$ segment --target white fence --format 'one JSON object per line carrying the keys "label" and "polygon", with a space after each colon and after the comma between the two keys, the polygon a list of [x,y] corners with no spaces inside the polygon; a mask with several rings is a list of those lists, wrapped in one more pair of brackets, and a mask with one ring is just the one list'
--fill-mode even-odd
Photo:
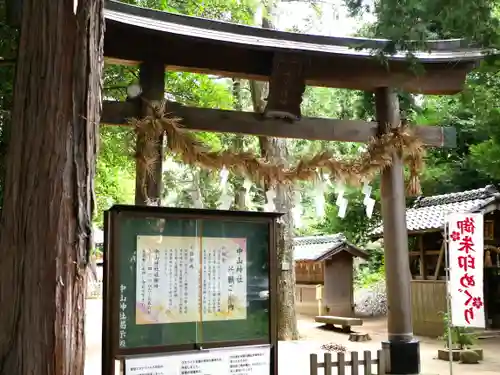
{"label": "white fence", "polygon": [[[363,359],[359,359],[359,353],[354,351],[350,353],[350,360],[347,359],[345,353],[337,353],[337,360],[333,362],[331,353],[325,353],[323,357],[323,362],[318,362],[318,354],[310,354],[310,375],[316,375],[320,374],[319,368],[323,368],[323,375],[360,375],[361,373],[365,375],[385,375],[385,363],[384,352],[381,350],[377,350],[376,358],[372,358],[372,353],[369,351],[363,351]],[[372,365],[375,365],[377,369],[376,372],[372,372]]]}

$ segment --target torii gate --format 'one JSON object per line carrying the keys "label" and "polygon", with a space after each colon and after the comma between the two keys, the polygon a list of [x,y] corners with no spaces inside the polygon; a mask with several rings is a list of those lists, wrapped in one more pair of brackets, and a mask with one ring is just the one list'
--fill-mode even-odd
{"label": "torii gate", "polygon": [[[463,48],[461,40],[428,41],[429,53],[416,53],[416,57],[426,72],[418,76],[413,72],[405,54],[400,52],[388,58],[387,67],[370,55],[370,50],[383,48],[389,41],[358,38],[345,38],[298,34],[250,27],[150,10],[108,1],[106,7],[105,55],[108,62],[120,64],[140,64],[140,81],[142,97],[152,102],[164,99],[164,70],[193,72],[265,81],[270,81],[270,90],[266,111],[261,114],[186,107],[172,102],[168,110],[182,119],[185,127],[197,131],[225,132],[316,140],[366,142],[373,136],[381,135],[400,125],[399,103],[393,89],[397,88],[411,93],[448,95],[461,92],[466,76],[482,57],[481,51]],[[381,199],[384,234],[388,306],[388,341],[384,344],[390,353],[389,374],[418,374],[420,369],[419,342],[412,336],[411,301],[405,209],[405,194],[402,158],[394,154],[392,167],[385,169],[381,178]],[[306,83],[310,85],[371,91],[375,91],[377,123],[357,120],[336,120],[301,117],[300,106]],[[148,111],[138,100],[123,102],[103,102],[102,124],[125,125],[127,118],[144,116]],[[426,146],[454,147],[456,135],[454,128],[418,126],[414,129]],[[161,163],[157,164],[155,176],[148,176],[141,165],[137,165],[137,180],[146,174],[147,195],[138,187],[135,204],[146,204],[146,197],[159,199],[161,190]],[[276,118],[276,114],[287,117],[287,122]],[[142,141],[138,139],[138,153]]]}
{"label": "torii gate", "polygon": [[[112,1],[106,1],[105,56],[110,63],[140,65],[140,82],[143,98],[149,101],[158,101],[164,98],[164,75],[166,69],[266,81],[270,83],[269,99],[264,114],[185,107],[174,103],[168,108],[177,116],[183,118],[183,125],[192,130],[198,130],[332,141],[367,142],[371,137],[384,135],[400,125],[399,103],[393,89],[397,88],[411,93],[448,95],[460,92],[466,76],[482,57],[481,51],[464,48],[460,40],[433,41],[426,44],[431,52],[415,54],[425,71],[421,76],[414,74],[404,52],[389,57],[386,66],[371,56],[370,50],[383,50],[389,41],[358,38],[345,38],[305,35],[250,27],[144,9]],[[419,342],[413,338],[411,315],[411,296],[405,211],[405,196],[402,158],[394,153],[392,166],[385,169],[382,174],[381,183],[388,305],[388,341],[384,344],[390,353],[389,374],[418,374],[420,369]],[[375,92],[377,122],[301,118],[300,106],[306,83],[310,85],[371,91]],[[102,124],[125,125],[127,117],[144,117],[149,109],[136,100],[125,102],[103,102]],[[453,128],[417,126],[415,130],[426,146],[453,147],[455,143],[455,132]],[[141,164],[137,164],[137,181],[146,178],[146,191],[140,188],[136,189],[136,204],[146,204],[146,198],[160,198],[162,165],[158,162],[154,176],[149,176]],[[18,19],[22,1],[9,2],[9,13],[13,20]],[[138,153],[144,140],[138,138]],[[275,118],[285,116],[287,121]]]}

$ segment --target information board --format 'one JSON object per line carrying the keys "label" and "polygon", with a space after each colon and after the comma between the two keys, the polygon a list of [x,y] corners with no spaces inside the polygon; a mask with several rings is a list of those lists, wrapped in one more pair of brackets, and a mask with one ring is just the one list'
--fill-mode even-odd
{"label": "information board", "polygon": [[107,213],[108,243],[107,247],[112,262],[106,265],[105,282],[108,288],[105,296],[112,296],[107,305],[105,324],[110,324],[110,343],[111,353],[125,355],[139,353],[158,353],[168,351],[167,347],[183,350],[214,347],[237,345],[272,344],[277,328],[272,326],[272,303],[277,303],[277,296],[271,293],[271,260],[276,257],[271,240],[277,214],[225,212],[202,210],[123,206],[115,206]]}
{"label": "information board", "polygon": [[206,351],[202,351],[197,353],[178,354],[145,358],[125,359],[125,375],[270,375],[271,370],[270,355],[270,346],[260,346],[256,347],[229,348]]}

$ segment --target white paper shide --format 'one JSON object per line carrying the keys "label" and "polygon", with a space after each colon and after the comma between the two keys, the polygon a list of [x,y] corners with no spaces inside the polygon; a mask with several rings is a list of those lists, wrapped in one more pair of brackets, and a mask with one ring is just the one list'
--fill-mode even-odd
{"label": "white paper shide", "polygon": [[485,328],[485,317],[483,287],[483,267],[484,259],[483,230],[483,214],[452,214],[447,217],[448,233],[449,265],[449,288],[451,303],[451,317],[452,325],[456,327],[470,327]]}
{"label": "white paper shide", "polygon": [[158,375],[237,375],[270,375],[270,349],[268,345],[262,347],[250,347],[234,349],[229,349],[211,350],[207,352],[191,354],[181,354],[157,357],[128,359],[125,360],[125,375],[147,375],[151,374]]}

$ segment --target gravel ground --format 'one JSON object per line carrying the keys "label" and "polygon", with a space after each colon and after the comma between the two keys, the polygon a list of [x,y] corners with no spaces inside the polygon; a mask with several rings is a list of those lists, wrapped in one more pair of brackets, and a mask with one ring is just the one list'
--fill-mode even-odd
{"label": "gravel ground", "polygon": [[385,282],[380,282],[373,285],[368,288],[362,289],[355,290],[354,297],[355,311],[358,316],[385,316],[387,313],[387,303]]}

